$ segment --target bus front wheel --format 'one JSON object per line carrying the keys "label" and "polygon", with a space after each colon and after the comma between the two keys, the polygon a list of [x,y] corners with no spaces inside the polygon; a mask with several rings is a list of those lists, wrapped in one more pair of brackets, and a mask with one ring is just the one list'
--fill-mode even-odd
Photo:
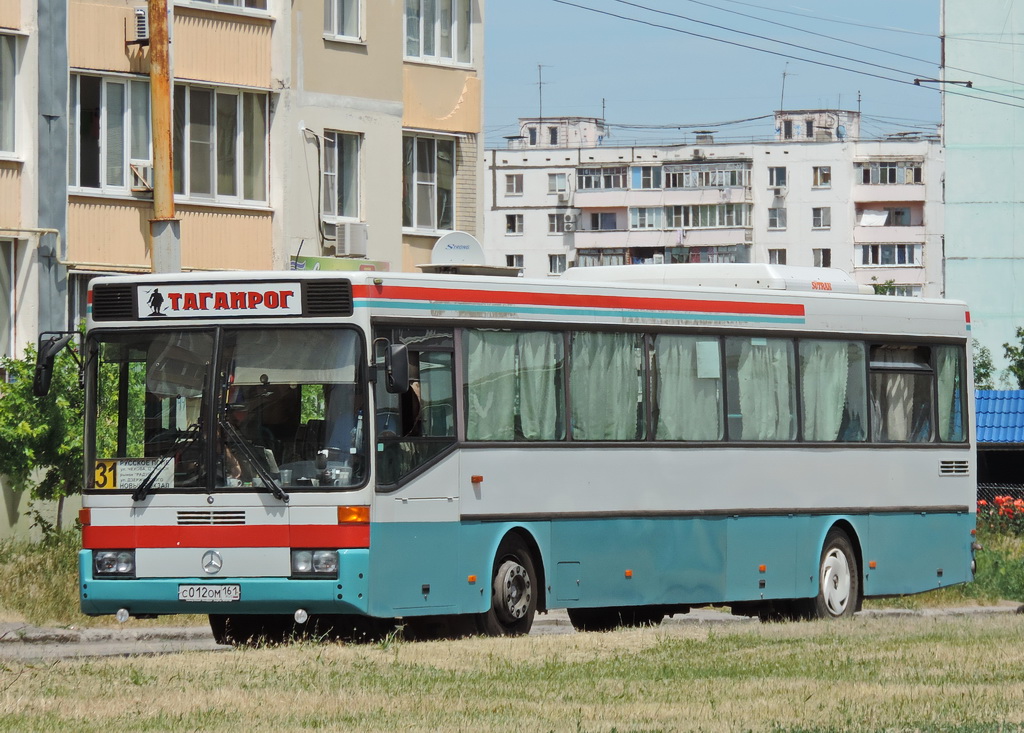
{"label": "bus front wheel", "polygon": [[537,578],[531,553],[522,539],[514,535],[509,535],[501,543],[493,564],[490,609],[481,616],[480,623],[483,633],[490,636],[514,636],[527,634],[531,629],[537,606],[538,591]]}
{"label": "bus front wheel", "polygon": [[852,616],[858,605],[860,585],[857,557],[847,534],[838,528],[833,528],[826,537],[819,562],[819,591],[816,597],[811,600],[811,615],[816,618],[838,618]]}

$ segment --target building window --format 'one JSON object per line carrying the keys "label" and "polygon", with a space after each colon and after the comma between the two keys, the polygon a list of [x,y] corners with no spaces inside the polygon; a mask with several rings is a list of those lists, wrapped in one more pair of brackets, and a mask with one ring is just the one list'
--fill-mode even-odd
{"label": "building window", "polygon": [[768,249],[769,264],[782,265],[786,264],[786,249]]}
{"label": "building window", "polygon": [[786,229],[786,208],[768,208],[768,229]]}
{"label": "building window", "polygon": [[806,119],[805,122],[805,134],[807,139],[814,139],[814,119]]}
{"label": "building window", "polygon": [[814,207],[812,210],[812,228],[826,229],[831,227],[831,211],[830,207]]}
{"label": "building window", "polygon": [[[0,240],[0,307],[0,350],[0,357],[13,357],[14,315],[15,310],[14,295],[14,242],[10,240]],[[0,372],[0,377],[7,376]]]}
{"label": "building window", "polygon": [[508,174],[505,178],[505,191],[506,195],[522,195],[523,191],[523,174]]}
{"label": "building window", "polygon": [[548,173],[548,193],[563,193],[567,191],[567,175],[564,173]]}
{"label": "building window", "polygon": [[786,167],[769,167],[769,187],[783,187],[787,185],[787,171]]}
{"label": "building window", "polygon": [[558,127],[548,127],[549,141],[549,145],[558,145]]}
{"label": "building window", "polygon": [[523,268],[524,264],[524,256],[521,254],[507,254],[506,257],[506,266],[511,267]]}
{"label": "building window", "polygon": [[324,0],[324,29],[325,35],[346,38],[360,39],[360,8],[361,0]]}
{"label": "building window", "polygon": [[528,133],[529,145],[534,146],[537,144],[537,128],[533,127],[528,128]]}
{"label": "building window", "polygon": [[506,234],[513,234],[517,235],[523,233],[523,214],[506,214]]}
{"label": "building window", "polygon": [[742,227],[748,226],[750,206],[746,204],[704,204],[700,205],[677,205],[665,207],[666,227],[671,229],[692,228],[696,229],[713,228]]}
{"label": "building window", "polygon": [[96,189],[115,189],[121,193],[140,182],[136,177],[151,165],[151,159],[148,81],[103,78],[94,76],[72,75],[70,82],[69,146],[69,186]]}
{"label": "building window", "polygon": [[813,263],[815,267],[824,267],[826,268],[831,267],[831,250],[826,248],[827,249],[813,249]]}
{"label": "building window", "polygon": [[831,188],[831,170],[830,166],[813,166],[813,186],[817,188]]}
{"label": "building window", "polygon": [[242,92],[231,89],[176,85],[174,91],[174,121],[173,140],[175,193],[195,198],[223,201],[267,201],[268,94],[264,93]]}
{"label": "building window", "polygon": [[548,230],[549,234],[564,233],[566,230],[567,217],[571,221],[571,215],[560,213],[548,214]]}
{"label": "building window", "polygon": [[428,230],[450,230],[454,228],[454,187],[456,171],[455,154],[455,139],[407,135],[403,137],[403,226]]}
{"label": "building window", "polygon": [[566,254],[552,254],[548,256],[549,262],[549,274],[555,275],[563,273],[566,269]]}
{"label": "building window", "polygon": [[661,177],[662,171],[661,166],[633,166],[631,169],[632,183],[632,189],[661,189]]}
{"label": "building window", "polygon": [[861,171],[860,177],[862,184],[919,184],[923,183],[921,162],[912,161],[879,161],[856,164]]}
{"label": "building window", "polygon": [[670,263],[723,263],[744,262],[748,261],[744,251],[739,251],[738,245],[725,245],[721,246],[670,247],[666,249],[666,261]]}
{"label": "building window", "polygon": [[16,38],[12,36],[0,35],[0,151],[15,153],[15,132],[16,70]]}
{"label": "building window", "polygon": [[659,207],[632,207],[629,209],[630,219],[630,229],[636,230],[643,229],[662,229],[663,209]]}
{"label": "building window", "polygon": [[613,249],[582,249],[577,251],[577,266],[583,267],[598,266],[609,266],[622,265],[626,264],[625,257],[625,250],[621,248]]}
{"label": "building window", "polygon": [[591,230],[612,231],[617,229],[617,217],[615,212],[591,212]]}
{"label": "building window", "polygon": [[857,246],[860,251],[857,264],[861,266],[921,266],[922,244],[865,244]]}
{"label": "building window", "polygon": [[890,227],[920,225],[921,221],[914,221],[914,211],[909,207],[886,207],[882,209],[864,209],[858,212],[858,218],[857,225],[862,226],[881,226]]}
{"label": "building window", "polygon": [[900,284],[893,284],[887,288],[884,294],[889,295],[905,297],[921,297],[922,285]]}
{"label": "building window", "polygon": [[333,219],[340,217],[358,219],[360,215],[359,166],[360,136],[357,134],[327,131],[324,136],[323,191],[324,198],[323,209],[324,217]]}
{"label": "building window", "polygon": [[471,0],[406,0],[405,17],[405,57],[413,59],[437,63],[471,64]]}
{"label": "building window", "polygon": [[743,163],[719,163],[715,164],[668,164],[664,166],[665,176],[665,187],[672,189],[720,188],[749,186],[750,169]]}
{"label": "building window", "polygon": [[783,135],[784,139],[788,140],[793,138],[793,122],[790,120],[784,120],[783,123]]}
{"label": "building window", "polygon": [[577,172],[577,190],[600,189],[625,189],[627,166],[612,166],[614,167],[580,168]]}
{"label": "building window", "polygon": [[197,4],[202,4],[217,5],[244,9],[259,10],[267,10],[267,0],[189,0]]}

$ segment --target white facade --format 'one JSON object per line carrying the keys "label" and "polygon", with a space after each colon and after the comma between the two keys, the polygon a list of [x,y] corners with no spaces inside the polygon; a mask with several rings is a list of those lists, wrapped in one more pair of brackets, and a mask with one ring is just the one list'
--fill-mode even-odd
{"label": "white facade", "polygon": [[[878,140],[851,139],[848,132],[857,130],[856,112],[831,113],[844,122],[843,140],[824,136],[820,126],[811,139],[797,137],[754,143],[715,143],[709,135],[696,145],[531,147],[518,138],[513,148],[487,150],[487,206],[484,243],[488,264],[521,266],[526,277],[558,274],[564,267],[669,262],[752,262],[841,268],[865,285],[893,283],[898,294],[937,296],[942,293],[942,207],[943,153],[937,139],[925,136]],[[798,120],[811,119],[807,111],[794,112]]]}

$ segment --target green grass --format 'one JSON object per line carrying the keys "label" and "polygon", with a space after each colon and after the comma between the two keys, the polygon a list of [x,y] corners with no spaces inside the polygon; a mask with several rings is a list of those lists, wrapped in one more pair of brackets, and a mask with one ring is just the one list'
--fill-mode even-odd
{"label": "green grass", "polygon": [[1024,675],[1024,615],[982,614],[964,617],[862,617],[836,622],[721,625],[693,624],[571,635],[358,645],[300,643],[285,647],[185,653],[144,658],[71,659],[43,664],[0,663],[0,730],[73,731],[235,731],[244,732],[316,730],[405,731],[790,731],[1022,731]]}
{"label": "green grass", "polygon": [[[80,547],[80,533],[73,530],[51,535],[42,543],[8,540],[0,542],[0,589],[0,618],[25,621],[35,625],[80,626],[100,626],[117,625],[111,616],[92,618],[81,615],[78,609],[77,581],[77,554]],[[993,604],[1006,600],[1024,602],[1024,537],[1008,534],[982,531],[977,536],[984,549],[977,554],[978,570],[976,582],[907,597],[867,601],[865,608],[903,608],[914,609],[979,604]],[[148,622],[133,621],[133,624],[182,625],[207,623],[204,616],[167,616]]]}

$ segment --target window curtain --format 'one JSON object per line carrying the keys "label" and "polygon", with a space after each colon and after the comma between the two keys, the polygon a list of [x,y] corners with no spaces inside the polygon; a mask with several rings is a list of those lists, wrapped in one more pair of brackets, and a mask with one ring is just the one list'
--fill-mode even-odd
{"label": "window curtain", "polygon": [[779,339],[742,339],[740,345],[738,373],[739,401],[741,420],[740,439],[764,441],[771,440],[792,440],[795,436],[795,424],[792,345],[790,341]]}
{"label": "window curtain", "polygon": [[563,355],[561,334],[544,332],[466,331],[467,438],[471,440],[511,441],[517,439],[516,420],[518,414],[520,438],[526,440],[558,440],[564,437],[561,390]]}
{"label": "window curtain", "polygon": [[638,436],[638,405],[640,401],[640,344],[638,335],[624,333],[614,334],[579,332],[573,337],[571,370],[573,437],[578,440],[635,440]]}
{"label": "window curtain", "polygon": [[515,387],[515,351],[516,333],[506,331],[470,331],[466,332],[466,353],[467,408],[466,435],[468,440],[495,441],[510,441],[514,439]]}
{"label": "window curtain", "polygon": [[939,439],[943,441],[962,442],[965,438],[962,405],[963,385],[961,375],[959,348],[950,346],[936,347],[936,361],[938,381],[938,399]]}
{"label": "window curtain", "polygon": [[800,346],[801,360],[801,394],[804,424],[804,439],[810,441],[836,441],[839,436],[846,402],[849,371],[848,362],[848,343],[835,341],[803,341]]}
{"label": "window curtain", "polygon": [[879,373],[872,375],[871,405],[872,409],[874,440],[884,442],[910,442],[913,411],[914,374]]}
{"label": "window curtain", "polygon": [[717,339],[683,336],[659,335],[654,341],[658,415],[655,428],[657,440],[719,440],[722,435],[721,406],[721,374],[720,359]]}

